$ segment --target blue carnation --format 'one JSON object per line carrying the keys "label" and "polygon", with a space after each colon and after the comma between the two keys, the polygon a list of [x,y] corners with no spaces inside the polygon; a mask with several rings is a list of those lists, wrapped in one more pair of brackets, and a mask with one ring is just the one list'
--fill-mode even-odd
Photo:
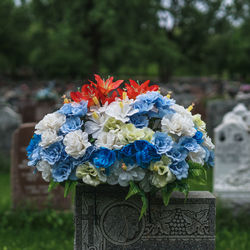
{"label": "blue carnation", "polygon": [[209,166],[214,167],[214,151],[211,151],[206,148],[207,147],[202,146],[205,151],[206,151],[206,155],[204,160]]}
{"label": "blue carnation", "polygon": [[67,103],[62,106],[58,112],[63,114],[67,116],[79,116],[77,117],[84,116],[87,112],[87,108],[88,102],[84,101],[79,102],[81,103]]}
{"label": "blue carnation", "polygon": [[99,168],[105,168],[107,175],[109,171],[109,167],[114,164],[115,160],[116,160],[116,156],[115,152],[107,148],[101,147],[100,149],[96,150],[91,158],[91,160],[96,167]]}
{"label": "blue carnation", "polygon": [[[167,114],[172,114],[176,112],[174,110],[170,108],[175,102],[173,99],[169,99],[162,96],[160,93],[152,91],[153,92],[148,92],[145,94],[138,95],[135,102],[133,105],[133,108],[138,110],[139,115],[140,114],[146,114],[150,117],[159,118],[161,118]],[[155,109],[152,108],[156,107],[155,108]]]}
{"label": "blue carnation", "polygon": [[50,165],[54,165],[57,162],[63,157],[61,156],[65,156],[64,146],[63,146],[62,142],[57,142],[51,145],[47,148],[42,149],[41,152],[41,156],[43,160],[47,161]]}
{"label": "blue carnation", "polygon": [[55,182],[62,182],[67,180],[71,174],[72,169],[71,168],[71,163],[70,165],[68,161],[59,161],[58,163],[53,166],[52,171],[52,176]]}
{"label": "blue carnation", "polygon": [[193,137],[197,142],[198,144],[202,144],[204,140],[203,139],[203,133],[201,131],[197,131],[195,135]]}
{"label": "blue carnation", "polygon": [[41,135],[35,134],[34,134],[27,148],[26,149],[28,158],[29,158],[33,151],[38,147],[41,140]]}
{"label": "blue carnation", "polygon": [[153,137],[151,142],[156,148],[158,154],[163,154],[171,150],[173,143],[173,142],[172,138],[165,133],[161,132],[156,132]]}
{"label": "blue carnation", "polygon": [[28,161],[28,166],[36,166],[36,165],[41,159],[41,152],[42,148],[39,146],[37,146],[37,147],[33,149],[33,151],[29,154],[28,158],[29,162]]}
{"label": "blue carnation", "polygon": [[190,152],[197,152],[199,150],[199,146],[196,140],[193,138],[186,136],[179,138],[179,140],[178,145],[182,147],[183,147]]}
{"label": "blue carnation", "polygon": [[81,129],[82,124],[83,126],[83,121],[78,117],[71,116],[66,118],[66,122],[64,123],[60,129],[60,132],[61,130],[62,134],[66,134],[73,131],[80,129]]}
{"label": "blue carnation", "polygon": [[72,163],[74,167],[76,167],[82,164],[87,161],[89,161],[96,150],[97,149],[93,146],[91,146],[87,148],[85,154],[81,157],[77,159],[76,159],[72,157]]}
{"label": "blue carnation", "polygon": [[146,116],[138,114],[135,114],[130,117],[130,122],[135,125],[136,128],[140,128],[147,127],[149,122],[148,118]]}
{"label": "blue carnation", "polygon": [[185,160],[188,154],[188,150],[186,148],[182,147],[177,144],[175,144],[171,149],[171,150],[166,153],[167,156],[172,159],[173,162],[181,162]]}
{"label": "blue carnation", "polygon": [[187,178],[188,176],[188,172],[189,166],[186,161],[182,161],[173,163],[169,166],[171,172],[175,175],[178,180],[180,180],[184,178]]}

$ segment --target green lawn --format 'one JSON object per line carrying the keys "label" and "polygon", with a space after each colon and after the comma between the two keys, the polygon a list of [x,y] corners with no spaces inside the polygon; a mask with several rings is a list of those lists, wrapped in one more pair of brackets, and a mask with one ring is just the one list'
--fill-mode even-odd
{"label": "green lawn", "polygon": [[[0,188],[1,192],[0,203],[0,250],[56,250],[69,250],[73,249],[73,239],[74,235],[73,218],[72,213],[61,213],[49,210],[38,212],[25,211],[11,212],[10,209],[10,191],[9,174],[0,172]],[[250,249],[250,229],[249,224],[250,220],[250,216],[242,215],[236,218],[232,216],[229,210],[218,208],[217,209],[217,218],[216,249],[221,250],[246,250]],[[209,181],[208,187],[204,187],[202,188],[211,190],[211,181],[212,173],[208,173]],[[197,190],[202,189],[199,187],[193,187]]]}

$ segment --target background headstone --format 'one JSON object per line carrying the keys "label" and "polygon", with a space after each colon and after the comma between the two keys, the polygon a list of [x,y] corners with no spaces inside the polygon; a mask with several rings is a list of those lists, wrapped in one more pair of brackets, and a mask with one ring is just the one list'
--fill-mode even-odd
{"label": "background headstone", "polygon": [[12,204],[13,208],[28,206],[34,208],[41,209],[45,207],[49,207],[61,210],[62,209],[71,209],[71,198],[64,198],[63,193],[63,189],[60,185],[54,190],[50,193],[48,193],[48,183],[43,180],[40,173],[33,174],[34,168],[28,167],[27,164],[26,147],[27,147],[34,132],[35,123],[27,123],[23,124],[14,132],[12,140],[11,161],[11,175],[12,197]]}
{"label": "background headstone", "polygon": [[129,189],[116,186],[101,185],[95,188],[79,184],[76,189],[75,212],[75,250],[85,250],[89,249],[102,250],[132,250],[139,249],[150,250],[155,249],[159,250],[172,249],[184,250],[195,249],[215,249],[215,198],[210,192],[190,192],[187,200],[185,203],[185,196],[180,193],[173,193],[168,206],[164,206],[161,197],[151,197],[149,213],[139,221],[141,202],[140,197],[133,197],[126,201],[124,199]]}
{"label": "background headstone", "polygon": [[11,141],[12,135],[16,128],[18,128],[21,123],[21,119],[20,115],[16,113],[13,109],[10,108],[10,106],[0,99],[0,139],[1,137],[0,144],[0,152],[4,155],[8,156],[10,151],[11,145]]}
{"label": "background headstone", "polygon": [[237,209],[250,208],[250,128],[248,122],[249,111],[247,109],[243,104],[239,104],[232,110],[234,111],[228,113],[224,116],[223,121],[215,130],[215,158],[214,181],[214,192],[229,205],[233,206]]}

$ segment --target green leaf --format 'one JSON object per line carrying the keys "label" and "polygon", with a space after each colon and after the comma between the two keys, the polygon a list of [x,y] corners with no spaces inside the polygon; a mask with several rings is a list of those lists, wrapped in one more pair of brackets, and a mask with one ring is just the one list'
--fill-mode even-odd
{"label": "green leaf", "polygon": [[64,194],[65,199],[68,195],[70,190],[71,185],[71,181],[69,180],[68,179],[65,183]]}
{"label": "green leaf", "polygon": [[132,181],[129,182],[130,186],[129,191],[125,199],[127,200],[128,199],[132,196],[141,192],[140,188]]}
{"label": "green leaf", "polygon": [[146,213],[148,206],[148,200],[144,192],[142,190],[140,194],[141,195],[142,205],[141,211],[139,219],[140,221],[145,213],[146,215]]}
{"label": "green leaf", "polygon": [[194,183],[201,185],[206,185],[207,183],[207,173],[205,168],[201,164],[195,163],[191,161],[188,161],[189,167],[188,181]]}
{"label": "green leaf", "polygon": [[165,187],[161,189],[161,192],[164,205],[167,206],[169,202],[172,192],[174,191],[175,185],[170,185],[170,184]]}
{"label": "green leaf", "polygon": [[57,182],[55,182],[52,180],[49,185],[48,188],[48,192],[51,192],[55,187],[59,185],[59,183]]}
{"label": "green leaf", "polygon": [[179,181],[177,181],[176,184],[176,190],[177,190],[185,194],[185,202],[186,202],[190,188],[189,184],[185,182]]}

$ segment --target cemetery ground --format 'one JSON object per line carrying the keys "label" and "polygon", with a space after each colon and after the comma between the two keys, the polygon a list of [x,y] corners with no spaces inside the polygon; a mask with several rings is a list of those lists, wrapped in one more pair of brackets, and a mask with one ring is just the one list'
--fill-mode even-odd
{"label": "cemetery ground", "polygon": [[[23,209],[15,211],[11,211],[10,184],[10,176],[7,168],[0,166],[0,235],[0,250],[55,250],[53,249],[68,250],[73,249],[74,228],[73,223],[73,216],[72,212],[57,212],[53,210],[31,211],[27,209]],[[232,216],[231,212],[226,209],[222,209],[218,203],[217,207],[216,226],[216,249],[223,250],[245,250],[250,249],[250,226],[249,228],[250,214],[246,215],[242,214],[236,217]],[[212,184],[212,171],[210,170],[208,174],[209,180],[207,187],[192,187],[196,190],[211,190]]]}

